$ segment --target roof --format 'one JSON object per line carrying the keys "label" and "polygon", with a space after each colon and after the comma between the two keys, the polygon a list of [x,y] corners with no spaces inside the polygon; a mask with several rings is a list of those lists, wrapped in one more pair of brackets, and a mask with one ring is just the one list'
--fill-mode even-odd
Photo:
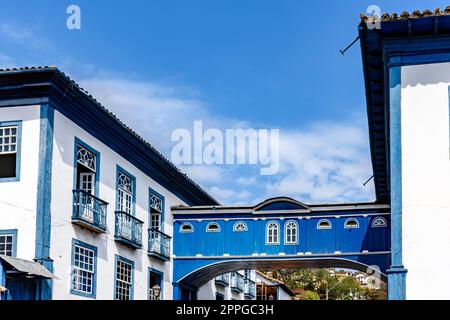
{"label": "roof", "polygon": [[[0,69],[0,101],[4,100],[6,104],[15,99],[22,101],[37,101],[46,102],[45,95],[55,95],[51,105],[60,104],[70,97],[74,97],[79,104],[83,104],[83,107],[88,108],[87,104],[94,106],[98,111],[107,116],[112,126],[116,127],[138,141],[145,153],[155,157],[161,165],[160,167],[166,169],[171,176],[176,179],[165,182],[159,181],[156,174],[153,178],[169,190],[178,182],[182,182],[184,186],[176,189],[187,203],[202,205],[215,205],[220,203],[215,199],[165,157],[153,146],[119,119],[84,89],[79,86],[76,82],[55,66],[34,66],[28,67],[4,69]],[[59,91],[61,92],[56,92],[56,86],[60,86]]]}
{"label": "roof", "polygon": [[39,263],[34,261],[26,260],[8,256],[4,255],[0,255],[0,261],[6,263],[5,269],[14,270],[24,273],[28,276],[36,276],[42,278],[52,279],[56,279],[56,276]]}
{"label": "roof", "polygon": [[[414,47],[416,51],[424,52],[432,47],[424,45],[421,41],[446,35],[450,35],[450,6],[443,10],[437,9],[433,11],[425,10],[421,12],[417,10],[410,13],[404,12],[400,14],[384,14],[380,17],[371,17],[361,14],[361,21],[359,27],[359,33],[362,55],[368,117],[370,146],[377,202],[388,203],[390,198],[390,178],[389,173],[390,167],[388,151],[389,145],[389,122],[387,110],[388,84],[388,78],[386,60],[386,43],[394,41],[405,41],[395,49],[396,56],[407,56],[406,46]],[[380,28],[369,28],[367,23],[380,22]],[[439,51],[433,47],[434,53]]]}
{"label": "roof", "polygon": [[269,276],[257,270],[256,269],[256,273],[262,277],[272,282],[276,283],[277,286],[279,286],[287,293],[291,296],[295,296],[295,293],[283,282],[279,280]]}

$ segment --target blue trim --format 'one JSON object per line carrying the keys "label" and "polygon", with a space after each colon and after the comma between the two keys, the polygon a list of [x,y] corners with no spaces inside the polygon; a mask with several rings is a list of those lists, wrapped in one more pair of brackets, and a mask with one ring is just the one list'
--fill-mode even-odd
{"label": "blue trim", "polygon": [[96,156],[96,162],[95,181],[95,185],[94,196],[99,197],[99,192],[100,170],[100,153],[95,149],[90,146],[77,137],[75,137],[74,142],[74,170],[73,189],[77,189],[77,155],[78,145],[80,145],[85,148]]}
{"label": "blue trim", "polygon": [[[71,286],[70,293],[74,295],[91,298],[96,298],[96,290],[97,268],[97,247],[86,243],[76,239],[72,239],[72,247],[71,270],[71,276],[70,280]],[[78,291],[74,289],[73,288],[73,280],[72,282],[74,271],[74,265],[75,259],[74,254],[75,250],[75,245],[89,249],[93,251],[94,253],[94,262],[93,260],[94,267],[94,271],[92,287],[92,294],[90,294]]]}
{"label": "blue trim", "polygon": [[[51,233],[51,215],[52,183],[52,169],[53,147],[54,121],[54,109],[50,106],[45,104],[40,107],[40,125],[39,148],[38,178],[37,187],[36,231],[35,250],[35,259],[46,267],[49,271],[53,272],[53,261],[50,257]],[[52,289],[53,279],[48,280],[42,280],[41,285],[41,291],[40,295],[43,300],[50,300],[52,297]]]}
{"label": "blue trim", "polygon": [[[155,269],[151,267],[148,267],[148,285],[150,290],[150,274],[153,273],[154,273],[160,276],[160,283],[159,285],[161,289],[161,293],[163,294],[164,282],[164,274],[162,271]],[[160,300],[163,300],[163,295],[160,295]],[[149,293],[149,289],[148,292],[148,299],[150,299]]]}
{"label": "blue trim", "polygon": [[406,270],[403,266],[402,255],[402,170],[401,117],[401,67],[392,67],[389,71],[389,102],[390,143],[390,175],[391,197],[391,266],[387,271],[389,279],[388,284],[388,298],[391,300],[402,300],[406,299]]}
{"label": "blue trim", "polygon": [[22,123],[21,119],[16,121],[6,121],[0,122],[0,127],[7,126],[17,126],[16,155],[16,164],[15,177],[1,178],[0,179],[0,183],[5,182],[16,182],[20,181],[20,177],[21,157],[21,149],[22,141],[21,143],[22,133]]}
{"label": "blue trim", "polygon": [[134,273],[135,265],[134,261],[130,260],[126,258],[116,254],[115,256],[114,271],[114,286],[113,299],[116,300],[116,293],[117,273],[117,262],[120,261],[127,263],[131,265],[131,281],[130,296],[130,300],[134,300]]}
{"label": "blue trim", "polygon": [[17,256],[17,252],[18,234],[18,230],[16,229],[3,229],[5,230],[0,230],[0,235],[11,235],[13,236],[12,251],[12,256],[15,257]]}
{"label": "blue trim", "polygon": [[127,170],[123,169],[120,165],[116,165],[116,210],[118,210],[118,197],[119,193],[118,184],[118,179],[119,173],[121,173],[129,177],[133,182],[132,208],[132,212],[131,213],[134,217],[136,213],[136,179],[134,175],[130,174]]}
{"label": "blue trim", "polygon": [[161,198],[162,202],[161,219],[160,231],[164,232],[165,220],[165,197],[161,194],[156,191],[150,187],[149,188],[149,196],[148,200],[149,206],[149,229],[151,226],[151,215],[150,210],[151,212],[150,199],[152,194],[157,196],[157,197]]}

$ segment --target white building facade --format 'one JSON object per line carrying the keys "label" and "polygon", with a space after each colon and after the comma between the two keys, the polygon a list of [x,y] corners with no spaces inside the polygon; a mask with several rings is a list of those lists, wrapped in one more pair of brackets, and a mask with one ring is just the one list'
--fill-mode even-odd
{"label": "white building facade", "polygon": [[[0,254],[4,257],[0,274],[0,285],[10,290],[1,297],[15,299],[172,299],[172,273],[171,250],[172,225],[171,205],[218,204],[215,200],[179,171],[166,159],[78,87],[56,68],[37,68],[24,70],[2,70],[0,91]],[[9,256],[41,263],[56,277],[45,280],[29,270],[17,270]],[[22,279],[12,273],[35,279],[27,282],[25,291]],[[37,82],[41,88],[29,91]]]}
{"label": "white building facade", "polygon": [[223,274],[211,280],[199,288],[197,294],[197,300],[256,300],[256,270],[242,270],[240,271]]}

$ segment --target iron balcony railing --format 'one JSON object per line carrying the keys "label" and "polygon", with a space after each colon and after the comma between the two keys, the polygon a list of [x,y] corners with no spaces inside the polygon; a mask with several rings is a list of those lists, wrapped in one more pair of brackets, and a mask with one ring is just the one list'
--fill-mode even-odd
{"label": "iron balcony railing", "polygon": [[88,228],[94,231],[99,232],[106,232],[106,227],[107,207],[108,203],[93,195],[83,190],[73,190],[73,206],[72,221],[75,223]]}
{"label": "iron balcony railing", "polygon": [[152,228],[148,230],[148,254],[152,256],[158,257],[166,260],[170,259],[170,245],[171,237],[157,229]]}
{"label": "iron balcony railing", "polygon": [[215,283],[220,285],[227,286],[229,285],[230,281],[230,274],[226,273],[228,274],[223,274],[216,277],[215,279]]}
{"label": "iron balcony railing", "polygon": [[142,248],[142,230],[143,222],[132,215],[126,212],[122,211],[115,211],[115,240],[119,241],[132,247],[137,248]]}
{"label": "iron balcony railing", "polygon": [[250,297],[255,297],[256,295],[256,283],[253,281],[247,278],[244,282],[244,295]]}
{"label": "iron balcony railing", "polygon": [[234,272],[231,275],[231,289],[237,291],[242,292],[244,288],[244,276],[241,275],[241,274]]}

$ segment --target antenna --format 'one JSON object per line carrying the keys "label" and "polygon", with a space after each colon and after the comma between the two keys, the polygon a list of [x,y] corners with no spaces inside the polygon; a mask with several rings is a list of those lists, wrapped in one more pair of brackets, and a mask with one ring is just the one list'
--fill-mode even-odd
{"label": "antenna", "polygon": [[363,184],[364,188],[374,177],[374,175],[373,175],[364,183]]}
{"label": "antenna", "polygon": [[353,46],[360,38],[359,35],[354,41],[343,50],[340,50],[340,53],[343,55],[345,55],[345,52]]}

